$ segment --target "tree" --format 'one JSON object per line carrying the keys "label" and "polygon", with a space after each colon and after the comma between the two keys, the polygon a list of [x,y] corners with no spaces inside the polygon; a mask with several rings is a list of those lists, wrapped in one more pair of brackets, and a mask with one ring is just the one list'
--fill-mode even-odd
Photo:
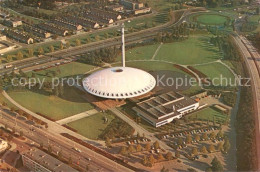
{"label": "tree", "polygon": [[194,140],[198,142],[200,141],[200,135],[196,134]]}
{"label": "tree", "polygon": [[8,61],[6,62],[11,62],[13,58],[12,57],[11,55],[7,55],[6,60]]}
{"label": "tree", "polygon": [[147,165],[148,164],[148,160],[146,156],[144,156],[142,161],[144,165]]}
{"label": "tree", "polygon": [[70,46],[70,41],[67,40],[66,43],[66,48],[69,48]]}
{"label": "tree", "polygon": [[24,59],[23,58],[23,53],[20,51],[19,51],[16,56],[18,60]]}
{"label": "tree", "polygon": [[76,46],[80,46],[81,45],[81,41],[78,39],[76,39]]}
{"label": "tree", "polygon": [[211,138],[209,139],[213,139],[212,140],[216,138],[216,136],[215,132],[211,132],[209,136]]}
{"label": "tree", "polygon": [[50,53],[51,52],[54,52],[55,51],[54,46],[50,45],[49,48]]}
{"label": "tree", "polygon": [[157,159],[159,161],[163,161],[165,159],[163,155],[160,153],[159,152]]}
{"label": "tree", "polygon": [[127,155],[128,154],[127,150],[125,146],[122,146],[120,152],[118,152],[122,155]]}
{"label": "tree", "polygon": [[163,165],[163,168],[159,171],[162,172],[169,172],[169,169],[166,169]]}
{"label": "tree", "polygon": [[148,159],[150,165],[152,166],[155,162],[156,161],[153,155],[151,153]]}
{"label": "tree", "polygon": [[41,47],[39,47],[38,50],[38,54],[40,55],[44,54],[44,49]]}
{"label": "tree", "polygon": [[224,136],[224,135],[222,131],[223,130],[219,130],[217,134],[217,138],[223,138]]}
{"label": "tree", "polygon": [[111,142],[109,138],[107,136],[106,139],[105,143],[107,147],[111,147]]}
{"label": "tree", "polygon": [[153,145],[155,149],[159,149],[160,147],[159,142],[157,141],[155,141]]}
{"label": "tree", "polygon": [[207,148],[204,146],[203,145],[200,151],[200,152],[205,154],[208,153]]}
{"label": "tree", "polygon": [[186,143],[189,144],[192,142],[192,138],[191,135],[187,135],[186,139]]}
{"label": "tree", "polygon": [[95,38],[96,41],[99,41],[100,40],[100,36],[98,35],[96,35]]}
{"label": "tree", "polygon": [[222,165],[220,161],[215,157],[214,158],[211,163],[212,166],[211,167],[212,171],[221,172],[224,170]]}
{"label": "tree", "polygon": [[23,135],[23,131],[20,130],[20,137],[23,137],[24,133]]}
{"label": "tree", "polygon": [[181,152],[177,151],[175,153],[175,158],[180,158],[180,153]]}
{"label": "tree", "polygon": [[145,150],[148,151],[152,150],[151,149],[151,147],[150,143],[147,143],[145,146]]}
{"label": "tree", "polygon": [[85,170],[88,171],[89,171],[89,166],[87,164]]}
{"label": "tree", "polygon": [[166,155],[166,159],[169,160],[171,160],[173,157],[172,153],[170,152],[169,151]]}
{"label": "tree", "polygon": [[143,148],[142,147],[140,144],[137,144],[136,149],[137,153],[138,152],[142,151]]}
{"label": "tree", "polygon": [[229,138],[225,138],[224,145],[223,143],[223,148],[224,152],[228,153],[227,152],[229,151],[230,147],[230,143],[228,139]]}
{"label": "tree", "polygon": [[207,133],[203,133],[202,138],[204,140],[208,140],[208,136]]}
{"label": "tree", "polygon": [[223,143],[221,142],[219,142],[217,146],[217,150],[220,151],[224,150],[223,149]]}
{"label": "tree", "polygon": [[62,151],[61,149],[58,153],[59,160],[60,159],[61,159],[63,155],[62,156]]}
{"label": "tree", "polygon": [[133,145],[129,145],[128,148],[128,152],[131,153],[135,152],[136,151]]}
{"label": "tree", "polygon": [[34,50],[30,48],[29,50],[28,48],[28,57],[33,57],[34,55]]}
{"label": "tree", "polygon": [[48,152],[51,153],[52,153],[52,148],[50,144],[48,147]]}
{"label": "tree", "polygon": [[40,148],[43,148],[43,142],[40,143]]}
{"label": "tree", "polygon": [[72,159],[73,158],[69,157],[68,162],[68,164],[72,164]]}
{"label": "tree", "polygon": [[210,152],[214,152],[215,150],[215,146],[211,144],[210,146],[209,144],[208,151]]}
{"label": "tree", "polygon": [[195,147],[194,148],[193,146],[192,151],[191,153],[194,155],[197,155],[198,153],[198,149]]}
{"label": "tree", "polygon": [[62,42],[60,44],[60,50],[63,50],[64,48],[64,46]]}

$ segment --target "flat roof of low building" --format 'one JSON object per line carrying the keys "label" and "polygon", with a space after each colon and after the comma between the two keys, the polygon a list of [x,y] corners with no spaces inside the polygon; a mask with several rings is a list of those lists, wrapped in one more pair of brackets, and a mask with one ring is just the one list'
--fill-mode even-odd
{"label": "flat roof of low building", "polygon": [[147,100],[137,103],[137,107],[141,110],[154,118],[158,119],[164,118],[170,116],[176,116],[180,114],[178,111],[179,110],[183,108],[187,107],[196,103],[196,101],[188,97],[182,95],[178,93],[172,91],[167,93],[159,95],[160,96],[153,97]]}
{"label": "flat roof of low building", "polygon": [[57,159],[39,149],[35,148],[32,148],[27,151],[21,154],[24,156],[31,159],[32,160],[36,162],[46,168],[50,170],[50,171],[59,172],[68,172],[66,171],[73,172],[77,172],[77,170],[73,169],[73,168],[66,164],[65,164]]}

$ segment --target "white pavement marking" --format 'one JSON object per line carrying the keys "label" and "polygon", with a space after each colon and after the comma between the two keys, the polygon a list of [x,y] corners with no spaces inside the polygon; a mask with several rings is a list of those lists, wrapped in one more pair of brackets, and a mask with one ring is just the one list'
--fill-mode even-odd
{"label": "white pavement marking", "polygon": [[154,60],[158,53],[160,49],[163,44],[162,41],[161,43],[156,50],[154,54],[155,55],[153,55],[151,60]]}
{"label": "white pavement marking", "polygon": [[63,120],[55,121],[59,124],[62,125],[73,122],[74,121],[76,121],[86,117],[88,117],[97,113],[99,112],[95,109],[93,109],[85,112],[84,112],[71,116],[67,118],[61,119]]}

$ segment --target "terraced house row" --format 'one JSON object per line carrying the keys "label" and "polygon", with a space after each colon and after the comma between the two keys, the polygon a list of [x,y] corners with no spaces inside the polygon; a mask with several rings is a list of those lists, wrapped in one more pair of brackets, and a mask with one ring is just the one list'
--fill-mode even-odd
{"label": "terraced house row", "polygon": [[33,44],[34,41],[33,38],[30,37],[27,33],[14,30],[9,29],[5,29],[4,32],[5,35],[20,42],[28,44]]}

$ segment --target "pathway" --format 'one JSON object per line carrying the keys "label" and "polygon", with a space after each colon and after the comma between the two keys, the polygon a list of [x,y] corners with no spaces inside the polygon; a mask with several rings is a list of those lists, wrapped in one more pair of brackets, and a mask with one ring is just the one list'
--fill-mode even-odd
{"label": "pathway", "polygon": [[162,41],[160,45],[159,45],[151,59],[152,60],[154,60],[158,53],[160,49],[163,44]]}
{"label": "pathway", "polygon": [[93,110],[88,110],[88,111],[77,114],[66,118],[62,119],[58,121],[55,121],[59,124],[62,125],[76,121],[86,117],[88,117],[98,113],[99,112],[95,109],[91,109]]}

